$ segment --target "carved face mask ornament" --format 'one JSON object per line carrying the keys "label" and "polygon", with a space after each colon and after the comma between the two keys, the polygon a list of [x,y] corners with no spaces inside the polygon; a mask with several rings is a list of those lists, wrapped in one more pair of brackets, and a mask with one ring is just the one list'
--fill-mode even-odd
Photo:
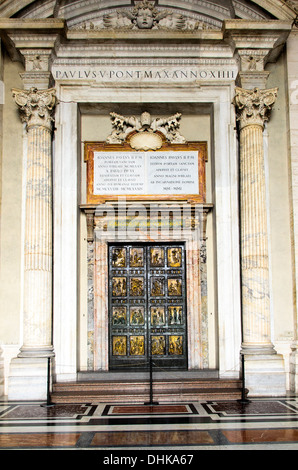
{"label": "carved face mask ornament", "polygon": [[153,15],[151,10],[149,9],[139,9],[136,19],[136,23],[139,29],[151,29],[153,26]]}

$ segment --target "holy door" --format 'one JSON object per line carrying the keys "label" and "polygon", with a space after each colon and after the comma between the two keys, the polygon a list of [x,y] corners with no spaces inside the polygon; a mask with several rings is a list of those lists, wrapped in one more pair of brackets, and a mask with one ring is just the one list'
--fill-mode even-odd
{"label": "holy door", "polygon": [[124,370],[135,369],[142,370],[147,369],[151,357],[154,366],[163,369],[187,369],[186,299],[185,248],[183,243],[159,244],[117,244],[109,244],[109,366],[111,370],[120,369]]}

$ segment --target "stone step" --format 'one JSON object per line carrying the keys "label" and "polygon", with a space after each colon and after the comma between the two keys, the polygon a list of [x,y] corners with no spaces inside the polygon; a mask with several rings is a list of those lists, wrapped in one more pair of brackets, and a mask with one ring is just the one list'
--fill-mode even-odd
{"label": "stone step", "polygon": [[[53,391],[80,391],[84,390],[86,391],[107,390],[112,391],[121,389],[123,391],[132,389],[145,390],[149,389],[150,385],[149,381],[121,380],[123,381],[112,382],[108,381],[90,382],[73,382],[57,383],[53,385]],[[153,381],[153,389],[158,390],[175,390],[179,389],[183,390],[187,388],[190,389],[201,389],[208,388],[219,389],[236,388],[241,387],[241,381],[236,379],[234,380],[203,380],[189,379],[181,381],[182,380],[172,380],[162,381],[164,380],[157,380]]]}
{"label": "stone step", "polygon": [[[77,382],[57,383],[53,385],[51,399],[53,403],[80,403],[89,402],[112,403],[141,403],[149,399],[150,391],[150,385],[148,381],[130,381],[111,382],[97,381],[99,382]],[[174,380],[166,381],[159,380],[154,382],[152,387],[154,399],[160,402],[177,402],[221,399],[230,400],[241,399],[241,380],[204,380],[188,379],[183,381]]]}
{"label": "stone step", "polygon": [[[132,371],[128,372],[118,371],[107,371],[85,372],[78,372],[77,377],[77,381],[82,382],[91,381],[95,382],[100,381],[124,381],[128,379],[131,380],[140,380],[149,381],[149,370],[145,371]],[[199,379],[219,379],[218,370],[171,370],[173,371],[165,370],[157,370],[153,368],[152,372],[154,381],[159,379],[166,380],[176,379],[183,380],[192,378]]]}
{"label": "stone step", "polygon": [[[130,394],[106,394],[103,392],[91,393],[67,392],[63,392],[58,394],[53,394],[51,398],[52,403],[88,403],[93,402],[97,403],[120,404],[127,404],[131,403],[136,404],[144,403],[149,401],[149,392],[140,394],[140,393],[131,392]],[[225,392],[217,389],[205,389],[205,390],[197,393],[185,391],[176,395],[164,393],[165,394],[155,393],[153,395],[153,400],[162,403],[177,403],[194,402],[202,400],[237,400],[241,398],[241,391],[238,389],[231,389]]]}

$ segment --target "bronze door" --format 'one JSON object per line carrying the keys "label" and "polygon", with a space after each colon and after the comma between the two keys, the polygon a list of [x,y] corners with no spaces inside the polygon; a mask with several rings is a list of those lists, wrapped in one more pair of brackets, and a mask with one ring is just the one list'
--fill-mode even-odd
{"label": "bronze door", "polygon": [[186,297],[185,254],[184,243],[160,244],[117,244],[109,245],[109,365],[111,370],[119,369],[126,370],[146,370],[149,366],[149,360],[151,355],[154,366],[163,369],[187,369]]}

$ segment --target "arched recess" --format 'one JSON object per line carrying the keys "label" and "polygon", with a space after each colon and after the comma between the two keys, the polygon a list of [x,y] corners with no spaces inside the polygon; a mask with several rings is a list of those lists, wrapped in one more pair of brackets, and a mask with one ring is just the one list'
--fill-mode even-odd
{"label": "arched recess", "polygon": [[[293,19],[298,15],[293,1],[277,0],[226,0],[222,1],[216,0],[175,0],[171,1],[161,0],[156,1],[159,7],[175,9],[191,14],[200,14],[210,19],[221,21],[225,19],[233,17],[247,19],[270,19],[289,20]],[[8,0],[3,2],[0,8],[0,17],[9,18],[15,17],[28,18],[37,18],[60,17],[73,22],[78,17],[94,18],[101,12],[115,8],[128,8],[133,6],[135,0],[114,0],[108,1],[88,0],[50,0]]]}

